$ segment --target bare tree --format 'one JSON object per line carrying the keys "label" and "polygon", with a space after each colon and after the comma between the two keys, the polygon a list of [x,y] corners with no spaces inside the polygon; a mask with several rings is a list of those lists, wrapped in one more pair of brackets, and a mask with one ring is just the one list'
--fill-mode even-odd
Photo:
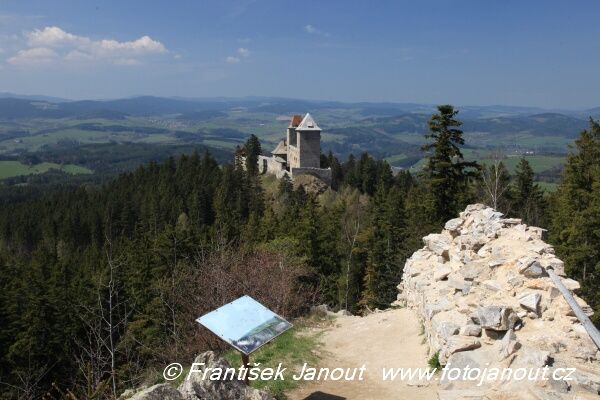
{"label": "bare tree", "polygon": [[[495,210],[499,210],[503,199],[510,187],[510,183],[507,172],[502,163],[503,155],[499,152],[494,152],[492,155],[492,160],[491,165],[484,165],[482,173],[482,179],[483,187],[488,204]],[[501,210],[506,213],[509,210]]]}
{"label": "bare tree", "polygon": [[117,398],[117,343],[121,332],[125,329],[131,310],[127,309],[126,301],[121,297],[117,274],[122,265],[114,259],[112,240],[107,235],[106,240],[106,249],[107,271],[99,277],[96,286],[96,298],[93,305],[80,305],[81,311],[80,317],[85,327],[85,337],[77,342],[78,346],[78,353],[74,356],[83,380],[76,385],[79,392],[85,393],[86,398],[102,398],[106,393],[108,386],[112,398]]}

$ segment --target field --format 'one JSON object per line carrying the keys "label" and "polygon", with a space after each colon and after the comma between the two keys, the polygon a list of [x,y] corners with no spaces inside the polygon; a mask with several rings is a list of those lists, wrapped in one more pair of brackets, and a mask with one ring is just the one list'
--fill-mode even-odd
{"label": "field", "polygon": [[92,174],[91,170],[87,168],[73,164],[61,165],[54,163],[45,162],[34,165],[26,165],[18,161],[0,161],[0,179],[4,179],[19,176],[44,173],[53,169],[62,171],[71,174]]}

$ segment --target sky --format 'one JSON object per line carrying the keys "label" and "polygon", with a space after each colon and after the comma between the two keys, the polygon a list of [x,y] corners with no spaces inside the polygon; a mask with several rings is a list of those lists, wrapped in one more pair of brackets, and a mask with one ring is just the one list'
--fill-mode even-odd
{"label": "sky", "polygon": [[197,97],[273,96],[308,99],[348,101],[443,103],[462,105],[515,105],[574,109],[600,106],[600,2],[596,0],[497,0],[342,1],[228,0],[150,1],[0,0],[0,92],[49,95],[73,99],[99,99],[143,95]]}

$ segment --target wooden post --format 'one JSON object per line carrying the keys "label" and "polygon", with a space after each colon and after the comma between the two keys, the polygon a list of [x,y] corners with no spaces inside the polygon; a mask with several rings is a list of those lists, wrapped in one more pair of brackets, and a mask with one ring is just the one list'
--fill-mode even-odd
{"label": "wooden post", "polygon": [[250,368],[250,364],[249,355],[240,352],[242,360],[242,365],[246,368],[244,380],[244,383],[249,386],[250,384],[248,374],[248,369]]}

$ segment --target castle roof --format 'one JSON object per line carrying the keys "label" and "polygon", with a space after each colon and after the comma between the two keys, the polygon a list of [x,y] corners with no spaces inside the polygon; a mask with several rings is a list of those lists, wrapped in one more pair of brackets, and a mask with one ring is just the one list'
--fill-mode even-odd
{"label": "castle roof", "polygon": [[299,124],[296,129],[302,131],[319,131],[321,130],[312,117],[309,113],[307,113]]}
{"label": "castle roof", "polygon": [[290,122],[289,127],[296,127],[300,124],[302,120],[302,116],[300,115],[295,115],[291,118]]}
{"label": "castle roof", "polygon": [[281,140],[276,147],[271,153],[275,155],[280,155],[282,154],[287,155],[287,146],[285,142],[285,140]]}

